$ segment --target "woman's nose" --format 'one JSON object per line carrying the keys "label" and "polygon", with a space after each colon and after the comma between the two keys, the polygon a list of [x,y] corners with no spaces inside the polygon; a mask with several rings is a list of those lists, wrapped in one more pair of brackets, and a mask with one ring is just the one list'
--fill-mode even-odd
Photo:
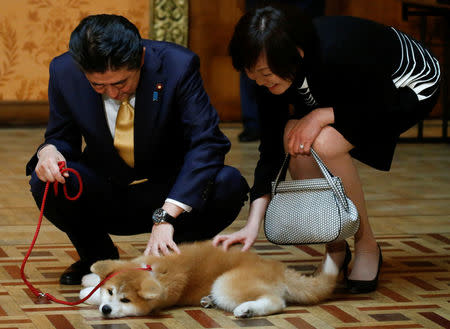
{"label": "woman's nose", "polygon": [[255,80],[256,82],[259,86],[263,86],[265,82],[264,79],[260,78],[256,78]]}
{"label": "woman's nose", "polygon": [[246,71],[246,73],[249,79],[253,80],[260,86],[264,85],[265,81],[265,79],[261,76],[259,74],[248,72],[250,71]]}

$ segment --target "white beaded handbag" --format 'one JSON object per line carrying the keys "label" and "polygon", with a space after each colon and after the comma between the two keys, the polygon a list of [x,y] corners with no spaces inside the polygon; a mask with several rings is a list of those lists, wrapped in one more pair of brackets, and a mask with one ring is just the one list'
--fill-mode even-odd
{"label": "white beaded handbag", "polygon": [[289,155],[287,154],[281,169],[272,185],[272,197],[265,215],[264,229],[266,237],[272,243],[285,245],[322,244],[346,239],[354,235],[359,227],[359,217],[357,209],[353,203],[346,195],[340,178],[332,175],[315,151],[311,147],[311,152],[325,178],[319,178],[300,180],[280,181],[280,177],[289,162]]}

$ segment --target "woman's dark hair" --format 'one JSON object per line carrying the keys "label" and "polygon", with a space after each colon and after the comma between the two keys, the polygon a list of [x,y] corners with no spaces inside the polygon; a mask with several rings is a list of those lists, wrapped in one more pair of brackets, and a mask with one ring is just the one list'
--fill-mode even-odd
{"label": "woman's dark hair", "polygon": [[83,72],[97,72],[103,73],[109,70],[117,70],[123,68],[130,70],[140,69],[143,50],[142,40],[137,27],[124,17],[115,15],[100,14],[88,16],[84,18],[71,34],[69,45],[69,49],[70,53]]}
{"label": "woman's dark hair", "polygon": [[297,72],[302,69],[302,58],[298,52],[297,47],[302,49],[306,53],[313,49],[316,38],[316,33],[311,18],[295,7],[285,7],[270,5],[263,7],[254,9],[243,15],[236,25],[228,50],[232,60],[233,67],[239,71],[249,70],[253,69],[260,55],[265,53],[270,70],[275,74],[284,79],[293,80]]}

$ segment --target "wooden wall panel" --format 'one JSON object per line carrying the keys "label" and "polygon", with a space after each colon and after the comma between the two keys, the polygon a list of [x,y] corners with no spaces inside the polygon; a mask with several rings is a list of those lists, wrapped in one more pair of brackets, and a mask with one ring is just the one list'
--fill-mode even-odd
{"label": "wooden wall panel", "polygon": [[211,0],[207,1],[197,0],[190,0],[190,7],[189,48],[198,54],[201,60],[201,73],[205,84],[205,88],[209,95],[214,106],[217,110],[222,121],[240,121],[239,78],[239,74],[233,68],[231,64],[231,60],[227,52],[228,43],[234,30],[234,26],[243,13],[244,4],[244,0]]}

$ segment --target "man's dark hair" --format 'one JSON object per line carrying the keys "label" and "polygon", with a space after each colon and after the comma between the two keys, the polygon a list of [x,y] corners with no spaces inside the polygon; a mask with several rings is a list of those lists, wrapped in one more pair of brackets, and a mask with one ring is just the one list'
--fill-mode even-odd
{"label": "man's dark hair", "polygon": [[94,72],[105,73],[108,69],[113,71],[124,68],[129,70],[140,69],[143,50],[142,40],[137,27],[124,17],[115,15],[100,14],[88,16],[84,18],[71,34],[69,45],[69,49],[70,53],[83,72],[89,73]]}
{"label": "man's dark hair", "polygon": [[265,53],[270,70],[275,74],[284,79],[294,80],[296,73],[302,69],[303,60],[298,51],[297,47],[301,48],[305,53],[313,49],[316,38],[316,33],[311,18],[305,14],[299,9],[293,6],[285,7],[271,5],[254,9],[249,11],[241,17],[236,26],[228,48],[229,53],[232,58],[232,63],[234,68],[239,71],[249,70],[253,69],[260,55]]}

